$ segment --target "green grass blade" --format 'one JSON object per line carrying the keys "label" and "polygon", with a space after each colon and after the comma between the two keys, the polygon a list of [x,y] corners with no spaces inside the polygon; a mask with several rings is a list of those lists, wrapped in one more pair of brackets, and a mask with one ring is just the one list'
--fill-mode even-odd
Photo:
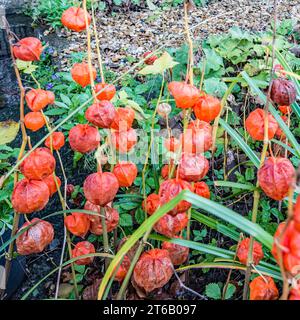
{"label": "green grass blade", "polygon": [[245,153],[257,168],[259,167],[260,163],[259,159],[252,149],[248,146],[238,132],[237,132],[229,125],[222,119],[219,120],[219,121],[221,125],[227,132],[236,142],[239,146]]}
{"label": "green grass blade", "polygon": [[215,219],[211,217],[209,217],[195,210],[192,210],[192,218],[201,223],[204,224],[210,228],[215,230],[232,239],[236,241],[240,240],[239,239],[239,233],[236,231],[231,229],[230,227],[226,226]]}
{"label": "green grass blade", "polygon": [[[211,268],[230,269],[235,270],[246,271],[246,266],[234,261],[220,262],[222,261],[218,262],[205,262],[197,264],[189,265],[175,269],[179,272],[197,268],[198,269],[203,269],[203,268],[207,269]],[[266,275],[270,276],[275,279],[279,280],[283,280],[280,273],[266,267],[263,267],[257,264],[256,269],[258,270],[252,269],[251,272],[254,273],[259,273],[256,271],[258,271],[264,275]]]}
{"label": "green grass blade", "polygon": [[[284,57],[277,48],[276,50],[275,48],[275,53],[276,57],[279,62],[283,67],[286,71],[291,72],[293,72],[292,68],[290,66]],[[299,81],[295,77],[288,75],[288,76],[294,83],[296,87],[298,97],[299,95],[300,97],[300,85]]]}
{"label": "green grass blade", "polygon": [[239,229],[244,232],[253,236],[254,237],[268,248],[271,249],[273,244],[273,237],[258,225],[250,221],[246,218],[228,208],[208,199],[199,196],[189,191],[184,191],[180,194],[183,194],[185,200],[190,202],[193,206],[203,210],[231,224]]}
{"label": "green grass blade", "polygon": [[61,268],[62,268],[72,263],[77,261],[77,260],[86,258],[90,257],[94,257],[111,258],[111,260],[114,256],[109,254],[103,253],[92,253],[88,254],[76,257],[69,260],[60,265],[52,270],[45,276],[40,280],[32,287],[22,296],[21,300],[26,300],[35,289],[44,281],[50,276]]}
{"label": "green grass blade", "polygon": [[154,240],[170,242],[176,244],[187,247],[191,249],[196,250],[202,253],[209,254],[211,254],[217,257],[224,258],[230,258],[234,257],[235,253],[228,250],[222,249],[214,246],[201,243],[193,241],[186,240],[178,238],[174,238],[170,239],[165,237],[161,235],[154,234],[150,234],[149,238]]}
{"label": "green grass blade", "polygon": [[171,210],[182,200],[188,201],[193,205],[235,226],[244,232],[250,234],[268,248],[271,249],[273,242],[273,237],[264,230],[258,225],[253,223],[230,209],[227,208],[208,199],[199,196],[189,191],[183,191],[168,203],[162,206],[152,215],[144,221],[141,225],[130,237],[124,244],[118,252],[110,264],[102,280],[98,293],[98,299],[102,299],[106,287],[113,272],[122,258],[147,230],[148,230],[165,214]]}
{"label": "green grass blade", "polygon": [[247,184],[237,183],[229,181],[214,181],[215,186],[222,187],[226,187],[240,189],[252,191],[256,188],[255,186],[251,184]]}

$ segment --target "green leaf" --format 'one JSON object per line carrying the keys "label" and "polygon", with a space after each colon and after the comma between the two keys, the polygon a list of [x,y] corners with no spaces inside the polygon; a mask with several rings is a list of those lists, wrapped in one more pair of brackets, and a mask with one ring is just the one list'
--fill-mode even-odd
{"label": "green leaf", "polygon": [[46,114],[44,115],[52,116],[61,115],[67,112],[67,110],[66,109],[62,109],[54,108],[49,110],[48,110],[44,112]]}
{"label": "green leaf", "polygon": [[225,298],[226,300],[232,298],[232,297],[236,291],[236,287],[233,284],[229,283],[225,294]]}
{"label": "green leaf", "polygon": [[140,207],[136,210],[135,215],[135,220],[138,222],[136,223],[142,224],[144,222],[145,218],[145,214],[141,207]]}
{"label": "green leaf", "polygon": [[172,68],[178,64],[178,62],[174,61],[172,57],[166,52],[164,52],[161,57],[154,61],[153,65],[149,65],[142,69],[142,70],[138,73],[143,75],[156,74],[161,74],[166,70]]}
{"label": "green leaf", "polygon": [[19,129],[19,122],[16,122],[12,120],[7,120],[9,121],[0,122],[0,145],[1,145],[12,142],[16,137],[18,133]]}
{"label": "green leaf", "polygon": [[131,226],[133,225],[132,216],[129,214],[128,214],[125,213],[120,215],[120,220],[119,222],[122,227]]}
{"label": "green leaf", "polygon": [[65,105],[70,106],[72,105],[72,103],[69,97],[65,95],[62,93],[61,92],[60,97],[61,99]]}
{"label": "green leaf", "polygon": [[205,80],[204,81],[204,91],[208,94],[216,96],[220,98],[224,96],[225,92],[227,91],[227,87],[225,83],[223,82],[218,78],[210,78]]}
{"label": "green leaf", "polygon": [[221,299],[221,290],[218,284],[216,283],[211,283],[207,285],[206,286],[205,293],[207,297],[211,298],[216,300]]}

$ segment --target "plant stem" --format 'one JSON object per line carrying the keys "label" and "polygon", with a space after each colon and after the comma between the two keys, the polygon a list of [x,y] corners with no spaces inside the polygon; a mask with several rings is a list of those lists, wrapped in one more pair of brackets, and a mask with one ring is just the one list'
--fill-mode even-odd
{"label": "plant stem", "polygon": [[152,230],[152,228],[150,228],[144,235],[139,245],[131,262],[130,267],[124,279],[116,299],[118,300],[122,300],[126,289],[132,274],[134,268],[140,256],[143,251],[145,244]]}
{"label": "plant stem", "polygon": [[[20,92],[20,102],[19,107],[20,119],[20,123],[22,135],[22,141],[20,149],[17,160],[19,162],[21,159],[25,150],[27,143],[27,139],[28,139],[24,122],[24,104],[25,90],[23,86],[20,74],[16,64],[16,61],[13,53],[13,49],[12,45],[14,38],[11,33],[9,25],[6,19],[4,21],[5,27],[9,43],[11,56],[15,73],[17,80]],[[12,241],[9,246],[8,251],[6,255],[5,270],[5,289],[8,281],[11,268],[11,262],[13,257],[14,245],[14,241]],[[12,225],[11,237],[15,236],[17,232],[19,224],[19,214],[14,211],[13,226]],[[17,170],[14,174],[14,187],[17,183],[19,179]],[[0,290],[0,294],[1,298],[4,294],[5,290]]]}
{"label": "plant stem", "polygon": [[[100,211],[101,215],[101,220],[103,235],[103,242],[104,252],[107,253],[109,252],[109,243],[107,230],[106,219],[105,220],[106,216],[105,208],[103,207],[102,206]],[[109,265],[109,259],[107,258],[105,258],[105,271],[106,271]]]}
{"label": "plant stem", "polygon": [[94,1],[95,0],[92,0],[91,4],[92,8],[92,18],[94,34],[96,43],[96,47],[98,59],[99,66],[101,78],[102,83],[105,83],[105,79],[103,69],[103,65],[102,60],[101,53],[99,45],[99,40],[98,36],[96,23],[95,18],[94,5],[93,7]]}
{"label": "plant stem", "polygon": [[[55,172],[54,171],[53,175],[58,194],[61,204],[63,210],[67,210],[66,204],[66,200],[62,195]],[[73,261],[71,264],[71,269],[73,281],[75,295],[78,300],[79,298],[79,294],[77,285],[76,276],[74,265]],[[65,236],[66,240],[70,259],[72,259],[72,251],[70,235],[67,229],[65,227]],[[41,109],[41,112],[44,118],[48,131],[51,132],[52,129],[47,118]],[[64,173],[64,177],[66,178],[64,169],[62,165],[61,158],[58,150],[57,149],[57,153],[59,157],[63,173]],[[53,147],[52,134],[50,137],[50,149],[53,154]],[[64,213],[64,220],[66,217],[66,213]],[[58,293],[59,287],[58,287],[56,291],[56,293]],[[59,269],[59,274],[60,276],[61,269]],[[64,249],[64,245],[63,247],[62,251]],[[58,279],[59,281],[59,276]]]}
{"label": "plant stem", "polygon": [[[269,113],[270,96],[274,74],[275,47],[276,35],[277,11],[277,0],[274,0],[273,25],[272,53],[271,69],[270,74],[270,79],[268,91],[266,104],[264,110],[264,140],[263,149],[261,155],[260,164],[260,168],[263,166],[265,159],[269,143],[269,137],[268,133],[269,125],[268,117]],[[253,263],[253,248],[254,240],[252,236],[250,236],[250,240],[249,249],[247,260],[247,267],[246,271],[244,287],[243,292],[243,300],[246,300],[248,296],[248,289],[251,272],[251,267]],[[252,222],[256,223],[257,219],[257,215],[259,199],[260,197],[259,182],[257,178],[256,188],[254,192],[254,200],[252,214]]]}
{"label": "plant stem", "polygon": [[90,78],[91,87],[93,96],[96,101],[97,99],[97,95],[96,97],[95,89],[93,73],[92,61],[91,52],[91,39],[89,27],[88,22],[87,8],[86,4],[86,0],[83,0],[83,6],[85,19],[87,38],[87,49],[88,59],[88,63]]}

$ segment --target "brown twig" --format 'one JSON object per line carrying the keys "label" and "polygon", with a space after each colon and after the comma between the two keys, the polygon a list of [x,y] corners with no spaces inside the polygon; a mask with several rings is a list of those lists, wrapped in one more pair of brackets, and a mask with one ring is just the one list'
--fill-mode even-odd
{"label": "brown twig", "polygon": [[[22,142],[19,153],[17,161],[20,161],[22,157],[26,147],[27,143],[27,139],[28,139],[24,122],[24,106],[25,90],[23,86],[20,74],[16,64],[16,61],[13,52],[13,45],[14,37],[11,32],[8,21],[4,17],[3,19],[4,23],[6,32],[8,38],[11,56],[12,61],[20,92],[20,102],[19,106],[20,118],[20,123],[22,135]],[[11,263],[13,255],[14,247],[14,241],[12,241],[9,246],[8,251],[6,255],[5,272],[5,288],[8,281],[11,268]],[[17,232],[19,224],[19,213],[14,212],[13,224],[11,233],[11,237],[15,236]],[[14,174],[14,186],[15,186],[19,178],[17,170]],[[0,291],[1,297],[5,291]]]}

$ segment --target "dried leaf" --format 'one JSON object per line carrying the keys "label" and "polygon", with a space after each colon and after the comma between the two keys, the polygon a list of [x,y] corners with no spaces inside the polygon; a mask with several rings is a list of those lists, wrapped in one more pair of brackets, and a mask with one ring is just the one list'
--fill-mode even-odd
{"label": "dried leaf", "polygon": [[73,285],[66,283],[62,283],[59,288],[58,295],[59,298],[63,298],[64,299],[68,298],[73,289]]}
{"label": "dried leaf", "polygon": [[96,279],[94,283],[91,285],[85,288],[82,294],[83,301],[84,300],[97,300],[98,293],[99,287],[101,283],[102,279]]}
{"label": "dried leaf", "polygon": [[19,128],[19,123],[12,120],[7,120],[9,121],[0,122],[0,145],[6,144],[9,143],[15,139],[17,135]]}
{"label": "dried leaf", "polygon": [[143,75],[154,74],[161,74],[166,70],[172,68],[178,64],[178,62],[174,61],[172,57],[166,52],[164,52],[161,57],[154,61],[153,65],[149,65],[142,69],[142,70],[138,73]]}

